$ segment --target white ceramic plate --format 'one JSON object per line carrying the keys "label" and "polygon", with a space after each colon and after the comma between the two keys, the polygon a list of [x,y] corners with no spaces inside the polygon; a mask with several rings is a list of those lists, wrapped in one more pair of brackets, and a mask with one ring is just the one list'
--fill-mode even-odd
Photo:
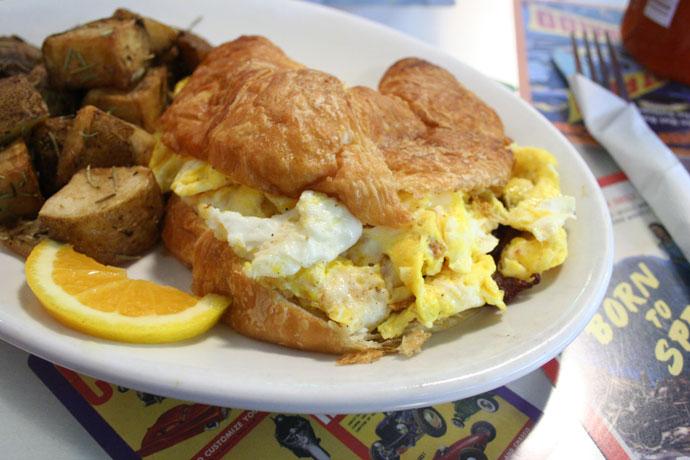
{"label": "white ceramic plate", "polygon": [[[166,1],[138,2],[131,9],[185,29],[199,16],[203,19],[193,30],[217,45],[243,34],[265,34],[298,61],[335,74],[347,83],[374,86],[387,67],[399,58],[417,55],[447,68],[500,113],[508,134],[518,143],[546,148],[558,158],[563,191],[577,198],[577,220],[568,223],[570,255],[565,264],[544,278],[541,284],[500,315],[489,309],[455,328],[432,336],[422,353],[410,358],[388,356],[370,365],[336,366],[332,356],[295,351],[247,339],[220,325],[200,338],[170,345],[150,346],[127,345],[95,339],[62,327],[45,314],[25,283],[22,260],[4,250],[0,254],[0,337],[32,353],[76,371],[131,388],[180,399],[238,408],[307,413],[346,413],[408,408],[456,400],[498,387],[530,372],[556,355],[581,332],[599,305],[609,280],[612,261],[612,232],[608,211],[597,184],[579,155],[550,123],[509,91],[453,58],[418,41],[378,25],[329,9],[306,3],[235,1]],[[15,33],[39,46],[45,36],[84,22],[110,15],[115,8],[132,2],[44,2],[0,1],[0,30],[5,34]],[[155,251],[129,269],[131,274],[186,288],[192,282],[189,272],[162,251]]]}

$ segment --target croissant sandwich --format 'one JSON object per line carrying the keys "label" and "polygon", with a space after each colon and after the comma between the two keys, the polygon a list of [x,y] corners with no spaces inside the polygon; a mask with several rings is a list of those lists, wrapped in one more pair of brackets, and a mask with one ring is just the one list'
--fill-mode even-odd
{"label": "croissant sandwich", "polygon": [[396,62],[384,73],[377,91],[366,87],[348,87],[335,77],[293,61],[265,37],[244,36],[215,48],[187,81],[178,86],[173,102],[159,121],[159,142],[149,163],[163,191],[170,191],[162,239],[171,252],[194,272],[192,289],[196,294],[219,293],[234,299],[223,320],[240,334],[294,348],[342,355],[340,362],[368,362],[394,350],[408,355],[418,351],[431,334],[485,305],[502,309],[513,294],[536,283],[541,273],[563,262],[567,255],[566,219],[574,216],[574,198],[561,195],[554,157],[541,149],[515,146],[506,136],[499,116],[447,71],[422,59],[410,58]]}

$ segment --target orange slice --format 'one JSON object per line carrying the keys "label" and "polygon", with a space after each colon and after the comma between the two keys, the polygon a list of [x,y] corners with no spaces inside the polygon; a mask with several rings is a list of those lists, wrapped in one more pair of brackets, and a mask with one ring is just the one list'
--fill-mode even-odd
{"label": "orange slice", "polygon": [[93,336],[122,342],[141,343],[160,343],[181,340],[201,334],[217,323],[221,315],[230,303],[230,299],[217,295],[208,295],[200,298],[171,287],[163,286],[145,280],[129,279],[125,269],[100,264],[88,256],[78,253],[69,245],[46,239],[34,248],[24,264],[28,285],[49,314],[66,326]]}

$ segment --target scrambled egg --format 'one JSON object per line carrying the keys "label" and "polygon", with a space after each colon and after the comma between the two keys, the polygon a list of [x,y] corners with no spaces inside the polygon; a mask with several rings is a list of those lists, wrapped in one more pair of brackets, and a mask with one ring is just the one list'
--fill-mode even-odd
{"label": "scrambled egg", "polygon": [[[307,308],[320,310],[330,319],[348,327],[353,335],[377,332],[385,339],[400,336],[412,322],[430,328],[440,321],[469,309],[489,305],[504,309],[503,293],[494,279],[495,272],[525,280],[562,263],[567,255],[567,234],[563,227],[567,219],[574,218],[575,198],[561,195],[555,159],[548,152],[536,148],[512,146],[515,162],[512,180],[500,191],[485,190],[471,193],[447,192],[419,197],[404,194],[403,200],[415,219],[413,223],[401,229],[363,226],[338,200],[321,193],[306,190],[297,200],[273,196],[232,182],[229,178],[202,161],[172,153],[159,141],[150,163],[163,192],[172,190],[194,208],[219,239],[227,240],[238,255],[246,260],[246,274],[263,284],[278,290],[291,300]],[[490,254],[499,242],[492,232],[504,224],[521,232],[504,247],[497,265]]]}

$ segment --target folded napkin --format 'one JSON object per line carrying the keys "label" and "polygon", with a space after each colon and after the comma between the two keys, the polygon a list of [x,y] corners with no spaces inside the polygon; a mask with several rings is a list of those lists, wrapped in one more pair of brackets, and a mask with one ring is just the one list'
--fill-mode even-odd
{"label": "folded napkin", "polygon": [[673,152],[668,148],[648,126],[633,103],[629,103],[596,83],[579,74],[568,76],[571,89],[589,132],[612,156],[640,194],[647,202],[683,253],[686,259],[690,261],[690,176]]}

